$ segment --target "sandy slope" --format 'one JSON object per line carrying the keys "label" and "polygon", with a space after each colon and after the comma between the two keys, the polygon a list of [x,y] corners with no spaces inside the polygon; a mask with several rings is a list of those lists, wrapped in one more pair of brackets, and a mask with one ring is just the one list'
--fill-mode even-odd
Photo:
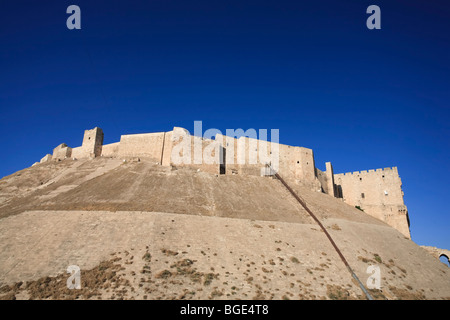
{"label": "sandy slope", "polygon": [[[253,299],[331,299],[364,298],[323,233],[278,181],[267,178],[238,176],[217,176],[185,169],[173,170],[144,161],[124,163],[116,159],[95,159],[43,164],[19,172],[0,181],[0,296],[7,298],[85,298],[196,299],[200,298]],[[381,272],[381,291],[372,291],[377,298],[399,299],[450,298],[450,274],[448,268],[393,228],[334,198],[294,186],[328,230],[362,282],[366,284],[368,265],[379,265]],[[82,270],[83,290],[66,290],[66,267],[77,264]]]}

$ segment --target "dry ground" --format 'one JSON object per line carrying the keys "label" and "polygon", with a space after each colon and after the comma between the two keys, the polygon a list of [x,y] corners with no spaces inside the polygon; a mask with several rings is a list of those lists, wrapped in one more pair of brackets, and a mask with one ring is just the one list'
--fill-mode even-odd
{"label": "dry ground", "polygon": [[[239,176],[218,176],[186,169],[172,170],[147,161],[123,163],[120,159],[101,159],[53,162],[26,169],[0,180],[0,297],[6,299],[306,299],[362,299],[362,293],[320,229],[276,179]],[[362,282],[366,283],[369,276],[366,272],[369,265],[378,265],[381,270],[381,290],[371,292],[379,299],[450,299],[450,274],[448,268],[393,228],[329,196],[294,186],[324,224]],[[66,286],[68,265],[78,265],[81,269],[82,290],[68,290]]]}

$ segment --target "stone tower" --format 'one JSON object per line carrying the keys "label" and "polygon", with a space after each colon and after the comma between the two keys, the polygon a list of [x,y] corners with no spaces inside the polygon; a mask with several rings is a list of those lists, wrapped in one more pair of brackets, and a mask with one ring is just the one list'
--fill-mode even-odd
{"label": "stone tower", "polygon": [[343,201],[353,206],[358,206],[367,213],[385,222],[398,230],[410,239],[410,232],[409,228],[410,224],[407,208],[404,203],[401,178],[399,176],[397,167],[389,168],[364,171],[359,171],[340,174],[335,174],[334,179],[338,190],[340,190],[338,196],[342,197]]}
{"label": "stone tower", "polygon": [[104,136],[103,132],[101,128],[96,127],[93,129],[89,130],[85,130],[82,146],[83,151],[85,152],[92,158],[96,157],[101,156],[102,150],[103,140]]}

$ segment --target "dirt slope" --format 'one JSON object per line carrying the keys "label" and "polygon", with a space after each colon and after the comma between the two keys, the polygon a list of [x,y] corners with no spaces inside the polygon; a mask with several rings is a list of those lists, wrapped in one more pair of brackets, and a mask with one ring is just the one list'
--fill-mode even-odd
{"label": "dirt slope", "polygon": [[[52,162],[26,169],[0,180],[0,298],[77,298],[200,299],[216,298],[235,299],[336,299],[363,298],[360,290],[355,284],[325,236],[314,222],[276,179],[246,176],[218,176],[186,169],[165,168],[146,161],[126,162],[116,159],[100,159]],[[381,289],[372,292],[377,298],[398,299],[450,299],[450,276],[448,268],[410,240],[404,238],[398,231],[329,195],[312,192],[299,186],[293,186],[326,227],[363,283],[368,279],[367,266],[378,265],[381,271]],[[66,285],[68,265],[79,265],[82,271],[82,290],[67,290]]]}

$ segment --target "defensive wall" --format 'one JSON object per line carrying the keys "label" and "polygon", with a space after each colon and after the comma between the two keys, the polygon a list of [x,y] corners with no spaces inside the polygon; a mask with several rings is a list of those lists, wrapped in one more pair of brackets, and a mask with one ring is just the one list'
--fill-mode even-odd
{"label": "defensive wall", "polygon": [[327,162],[325,171],[318,170],[315,165],[313,150],[303,147],[291,146],[243,136],[239,138],[217,134],[211,139],[190,135],[186,129],[174,126],[173,131],[139,134],[122,135],[119,142],[103,145],[103,131],[99,128],[85,130],[81,147],[71,148],[63,143],[56,147],[52,154],[48,154],[39,162],[55,161],[71,158],[75,159],[82,158],[109,157],[125,159],[144,158],[164,166],[186,167],[214,174],[267,175],[266,164],[270,164],[283,178],[294,183],[301,184],[315,191],[326,193],[362,210],[399,230],[405,237],[410,238],[408,211],[403,200],[402,183],[396,167],[390,168],[335,174],[331,162]]}
{"label": "defensive wall", "polygon": [[342,198],[344,202],[356,207],[356,206],[373,216],[395,227],[407,237],[410,238],[408,213],[403,199],[402,182],[398,173],[397,167],[363,171],[358,171],[341,174],[335,174],[334,178],[337,191],[337,197]]}

